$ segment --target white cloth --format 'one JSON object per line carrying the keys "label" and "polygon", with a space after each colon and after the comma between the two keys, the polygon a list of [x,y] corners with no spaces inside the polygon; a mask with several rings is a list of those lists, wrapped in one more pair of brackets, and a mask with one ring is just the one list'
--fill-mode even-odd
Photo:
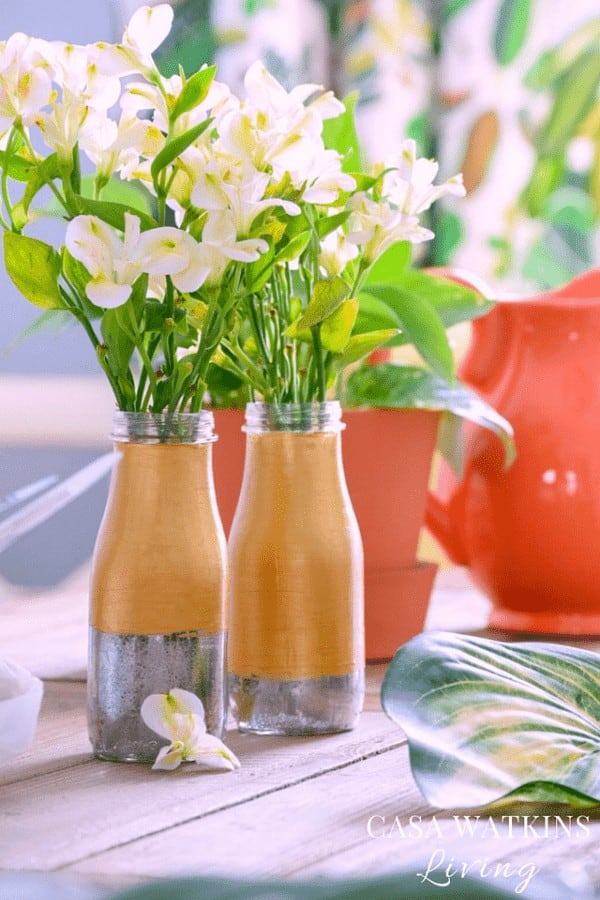
{"label": "white cloth", "polygon": [[43,683],[21,667],[0,657],[0,766],[9,758],[28,749],[33,740],[43,693]]}

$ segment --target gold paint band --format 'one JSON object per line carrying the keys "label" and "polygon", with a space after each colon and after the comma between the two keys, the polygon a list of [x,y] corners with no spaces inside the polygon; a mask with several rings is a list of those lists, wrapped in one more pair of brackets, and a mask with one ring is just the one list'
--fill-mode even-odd
{"label": "gold paint band", "polygon": [[224,629],[226,558],[225,539],[217,510],[212,477],[211,444],[148,444],[122,443],[114,445],[117,460],[113,470],[109,495],[94,554],[90,592],[91,624],[101,631],[118,634],[165,634],[199,630],[216,634]]}
{"label": "gold paint band", "polygon": [[241,495],[229,542],[230,576],[229,605],[230,623],[229,646],[229,669],[238,676],[287,680],[351,674],[364,664],[363,608],[363,561],[360,535],[342,473],[340,434],[272,432],[247,435],[246,460]]}

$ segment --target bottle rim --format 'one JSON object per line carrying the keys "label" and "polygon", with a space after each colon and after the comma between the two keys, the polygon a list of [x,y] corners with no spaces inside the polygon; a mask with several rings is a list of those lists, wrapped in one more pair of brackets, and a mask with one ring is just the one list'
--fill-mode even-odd
{"label": "bottle rim", "polygon": [[114,443],[171,444],[189,444],[212,443],[218,439],[214,432],[214,417],[212,412],[205,410],[192,413],[169,413],[133,412],[117,410],[113,415],[112,432],[111,437]]}
{"label": "bottle rim", "polygon": [[246,434],[258,434],[276,431],[281,431],[305,433],[319,433],[326,432],[339,433],[347,426],[341,421],[342,409],[339,401],[308,402],[304,403],[276,403],[254,402],[246,404],[245,417],[245,424],[241,427]]}

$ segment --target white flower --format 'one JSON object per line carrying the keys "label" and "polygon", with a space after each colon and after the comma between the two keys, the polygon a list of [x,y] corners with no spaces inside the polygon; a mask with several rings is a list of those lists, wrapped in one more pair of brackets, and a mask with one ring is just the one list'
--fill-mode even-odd
{"label": "white flower", "polygon": [[51,112],[41,112],[35,122],[43,136],[45,143],[55,151],[61,159],[67,162],[71,161],[73,149],[78,141],[80,133],[88,116],[89,108],[84,97],[70,94],[65,91],[63,102],[55,102],[52,107]]}
{"label": "white flower", "polygon": [[[153,79],[153,83],[136,81],[128,84],[121,98],[121,108],[131,114],[147,110],[153,110],[153,123],[165,133],[169,130],[170,118],[170,110],[174,108],[184,86],[181,76],[175,75],[168,78],[158,74]],[[206,96],[200,103],[178,117],[173,126],[172,137],[185,132],[206,119],[209,113],[214,116],[221,110],[225,108],[232,95],[230,90],[225,84],[213,80]]]}
{"label": "white flower", "polygon": [[408,216],[417,216],[430,207],[432,203],[444,195],[464,196],[466,192],[463,183],[462,174],[455,175],[439,186],[433,184],[439,168],[437,161],[416,156],[416,145],[414,140],[410,139],[403,143],[400,158],[391,170],[384,175],[382,194],[401,212]]}
{"label": "white flower", "polygon": [[71,95],[78,96],[90,107],[99,110],[106,111],[116,103],[121,93],[120,78],[100,73],[97,62],[98,50],[93,44],[85,47],[57,41],[45,44],[45,56],[52,70],[55,84]]}
{"label": "white flower", "polygon": [[0,42],[0,134],[10,128],[15,118],[20,117],[25,125],[31,124],[40,112],[52,99],[52,84],[47,62],[42,52],[44,42],[29,37],[21,33],[15,33],[5,42]]}
{"label": "white flower", "polygon": [[152,157],[158,153],[164,144],[164,136],[150,121],[123,115],[118,124],[107,117],[103,121],[96,117],[91,128],[86,125],[81,135],[80,142],[83,150],[96,167],[98,176],[108,179],[115,172],[120,172],[123,178],[128,179],[138,166],[142,157]]}
{"label": "white flower", "polygon": [[171,742],[169,745],[160,749],[152,768],[170,770],[177,768],[184,761],[193,761],[204,767],[215,769],[232,770],[240,766],[239,760],[218,738],[207,733],[203,705],[200,699],[194,694],[186,690],[175,688],[164,694],[154,694],[145,699],[141,708],[141,716],[144,722],[150,729]]}
{"label": "white flower", "polygon": [[65,241],[67,248],[72,255],[85,265],[92,278],[86,287],[86,294],[93,303],[102,308],[113,308],[126,302],[132,291],[132,286],[141,274],[160,275],[171,275],[176,286],[181,290],[195,290],[206,277],[207,269],[197,266],[198,245],[192,236],[176,228],[160,227],[141,233],[139,217],[131,214],[125,214],[125,232],[123,241],[112,228],[95,216],[77,216],[67,226]]}
{"label": "white flower", "polygon": [[173,10],[169,4],[164,3],[154,6],[142,6],[134,12],[125,30],[120,44],[112,45],[100,42],[94,45],[98,53],[98,67],[104,74],[119,75],[126,75],[139,72],[153,79],[158,73],[151,54],[164,40],[170,32],[173,19]]}
{"label": "white flower", "polygon": [[342,171],[340,155],[334,150],[325,150],[314,159],[313,170],[318,173],[305,189],[302,196],[305,201],[314,204],[329,204],[335,202],[340,191],[353,191],[356,187],[356,182],[352,176]]}
{"label": "white flower", "polygon": [[320,85],[310,84],[300,85],[288,93],[259,61],[251,66],[245,76],[246,100],[236,105],[229,103],[217,124],[223,149],[241,159],[245,159],[259,170],[272,169],[274,179],[279,180],[287,172],[291,177],[293,185],[299,188],[311,183],[320,175],[319,167],[324,149],[322,138],[323,119],[339,115],[345,108],[330,92],[324,92]]}
{"label": "white flower", "polygon": [[119,98],[121,85],[118,78],[101,75],[97,67],[94,49],[60,42],[44,44],[42,52],[53,75],[53,79],[56,86],[50,111],[41,110],[35,120],[43,136],[45,143],[58,153],[59,157],[65,161],[70,161],[73,149],[81,137],[85,139],[86,132],[95,135],[101,135],[115,126],[105,113]]}
{"label": "white flower", "polygon": [[356,258],[359,252],[358,247],[349,241],[342,230],[338,229],[325,237],[321,242],[321,251],[319,255],[319,264],[326,274],[330,276],[340,275],[346,267],[349,261]]}
{"label": "white flower", "polygon": [[233,223],[237,235],[242,238],[249,234],[253,222],[265,209],[281,206],[288,215],[294,216],[300,214],[300,207],[295,203],[279,198],[265,198],[265,192],[269,182],[268,176],[255,170],[246,171],[234,162],[221,159],[221,165],[215,160],[208,164],[194,185],[191,196],[192,204],[201,209],[228,212],[229,221]]}
{"label": "white flower", "polygon": [[408,216],[383,202],[373,200],[361,191],[353,196],[348,203],[348,208],[352,210],[349,225],[348,241],[361,246],[365,263],[370,264],[390,246],[395,242],[405,240],[415,244],[434,238],[433,232],[419,225],[417,216]]}

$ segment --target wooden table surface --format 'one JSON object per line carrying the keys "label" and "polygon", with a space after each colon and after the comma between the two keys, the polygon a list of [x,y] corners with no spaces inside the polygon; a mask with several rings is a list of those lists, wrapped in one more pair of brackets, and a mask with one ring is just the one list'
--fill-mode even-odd
{"label": "wooden table surface", "polygon": [[[379,688],[385,666],[369,666],[365,711],[356,730],[344,734],[314,738],[263,737],[227,732],[226,741],[241,760],[242,768],[234,773],[206,773],[189,764],[172,773],[151,771],[148,766],[102,762],[92,758],[86,732],[85,711],[86,604],[84,572],[70,584],[41,597],[7,596],[0,602],[0,653],[45,679],[45,693],[35,745],[30,751],[5,764],[0,771],[0,870],[39,870],[118,887],[166,876],[186,874],[298,878],[321,876],[369,877],[412,867],[423,875],[432,861],[440,866],[427,877],[442,886],[445,866],[476,861],[471,871],[495,886],[516,889],[529,880],[529,889],[547,876],[559,876],[566,885],[562,897],[577,896],[583,886],[600,886],[600,815],[591,813],[586,827],[539,836],[515,822],[512,831],[496,817],[497,831],[479,826],[474,836],[461,836],[453,811],[432,810],[424,801],[412,779],[404,734],[380,711]],[[462,569],[439,572],[426,626],[484,633],[488,604],[470,585]],[[532,811],[540,815],[567,817],[573,810],[545,807]],[[532,814],[530,809],[507,810],[515,815]],[[484,810],[478,825],[489,821]]]}

